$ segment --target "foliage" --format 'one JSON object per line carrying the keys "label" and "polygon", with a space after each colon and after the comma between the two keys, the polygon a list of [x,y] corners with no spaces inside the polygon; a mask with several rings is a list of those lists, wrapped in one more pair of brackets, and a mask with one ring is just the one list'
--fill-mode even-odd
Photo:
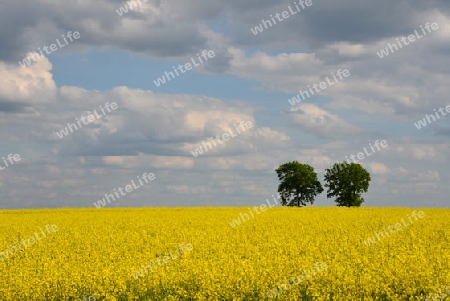
{"label": "foliage", "polygon": [[276,170],[280,183],[278,187],[278,192],[281,196],[281,204],[285,206],[305,206],[308,202],[312,204],[314,203],[314,198],[319,194],[323,192],[323,188],[318,179],[313,167],[307,164],[302,164],[297,161],[292,161],[281,165]]}
{"label": "foliage", "polygon": [[343,162],[334,164],[332,168],[326,169],[325,176],[326,186],[328,189],[327,194],[327,198],[336,197],[335,202],[340,206],[345,206],[349,207],[354,206],[360,207],[364,200],[360,195],[368,190],[371,179],[370,175],[360,164]]}

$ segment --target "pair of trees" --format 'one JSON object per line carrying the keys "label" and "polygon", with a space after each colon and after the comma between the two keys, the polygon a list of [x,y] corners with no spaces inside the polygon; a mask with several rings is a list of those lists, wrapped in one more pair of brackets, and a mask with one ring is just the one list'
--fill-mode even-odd
{"label": "pair of trees", "polygon": [[[285,206],[305,206],[308,202],[313,204],[315,197],[324,191],[322,186],[318,179],[313,167],[307,164],[302,164],[297,161],[292,161],[281,165],[275,170],[280,181],[278,192],[281,196],[281,204]],[[349,163],[345,162],[335,164],[330,168],[325,170],[325,185],[328,189],[327,194],[327,198],[336,197],[335,202],[340,206],[360,206],[365,201],[360,195],[368,190],[371,179],[370,175],[360,164],[354,163]]]}

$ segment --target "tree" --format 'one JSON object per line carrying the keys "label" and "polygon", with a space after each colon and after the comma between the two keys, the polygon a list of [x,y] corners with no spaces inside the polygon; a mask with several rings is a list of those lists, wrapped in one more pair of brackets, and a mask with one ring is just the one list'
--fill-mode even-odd
{"label": "tree", "polygon": [[297,161],[293,161],[281,165],[275,170],[280,181],[278,188],[278,192],[281,197],[281,204],[285,206],[305,206],[307,202],[313,203],[316,196],[323,192],[323,188],[317,178],[317,175],[312,166],[306,164],[302,164]]}
{"label": "tree", "polygon": [[335,163],[332,168],[326,169],[325,175],[326,187],[328,188],[327,195],[328,198],[337,197],[335,201],[339,206],[346,206],[348,207],[355,206],[359,207],[364,201],[360,194],[367,192],[368,190],[371,179],[370,174],[360,164],[354,163],[348,163],[344,161],[343,163]]}

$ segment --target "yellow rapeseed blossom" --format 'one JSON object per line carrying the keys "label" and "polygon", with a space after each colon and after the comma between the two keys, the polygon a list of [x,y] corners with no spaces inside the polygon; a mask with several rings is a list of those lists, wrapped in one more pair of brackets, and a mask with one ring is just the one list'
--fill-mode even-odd
{"label": "yellow rapeseed blossom", "polygon": [[[80,300],[174,300],[382,300],[423,300],[445,295],[450,286],[450,209],[302,207],[301,208],[273,207],[234,227],[229,223],[242,213],[248,213],[250,208],[172,208],[112,209],[0,210],[0,300]],[[57,231],[50,232],[50,225],[55,225]],[[29,239],[36,236],[41,239]]]}

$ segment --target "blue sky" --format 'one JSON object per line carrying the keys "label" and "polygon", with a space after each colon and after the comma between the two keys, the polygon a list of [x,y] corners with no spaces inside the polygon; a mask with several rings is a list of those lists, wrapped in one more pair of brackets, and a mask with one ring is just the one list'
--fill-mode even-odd
{"label": "blue sky", "polygon": [[[389,146],[359,162],[373,175],[369,191],[365,196],[365,206],[448,207],[450,117],[444,116],[419,129],[413,124],[442,107],[449,105],[449,64],[450,6],[445,1],[394,3],[384,0],[375,4],[352,0],[337,4],[330,0],[318,2],[256,35],[250,30],[275,13],[282,13],[294,1],[231,2],[190,0],[176,4],[152,0],[120,17],[115,11],[126,2],[101,0],[94,7],[82,1],[71,3],[26,0],[19,3],[7,1],[0,7],[0,139],[0,157],[18,153],[22,159],[0,172],[0,208],[56,207],[91,207],[106,194],[147,172],[155,173],[155,180],[107,205],[111,207],[146,206],[238,206],[262,204],[277,191],[278,180],[273,169],[283,163],[294,160],[312,165],[322,180],[324,169],[378,140],[386,140]],[[419,40],[381,59],[376,53],[398,38],[412,34],[428,22],[437,24],[438,28]],[[197,157],[190,153],[212,137],[226,133],[242,121],[252,122],[252,128]],[[175,66],[195,60],[203,50],[213,50],[214,56],[193,69],[158,87],[152,82]],[[293,106],[287,102],[301,90],[332,77],[339,70],[349,70],[350,76]],[[80,32],[81,37],[25,67],[18,63],[39,47],[48,46],[70,32]],[[57,134],[69,124],[114,101],[119,107],[60,139]],[[315,207],[335,205],[324,193],[314,202]]]}

